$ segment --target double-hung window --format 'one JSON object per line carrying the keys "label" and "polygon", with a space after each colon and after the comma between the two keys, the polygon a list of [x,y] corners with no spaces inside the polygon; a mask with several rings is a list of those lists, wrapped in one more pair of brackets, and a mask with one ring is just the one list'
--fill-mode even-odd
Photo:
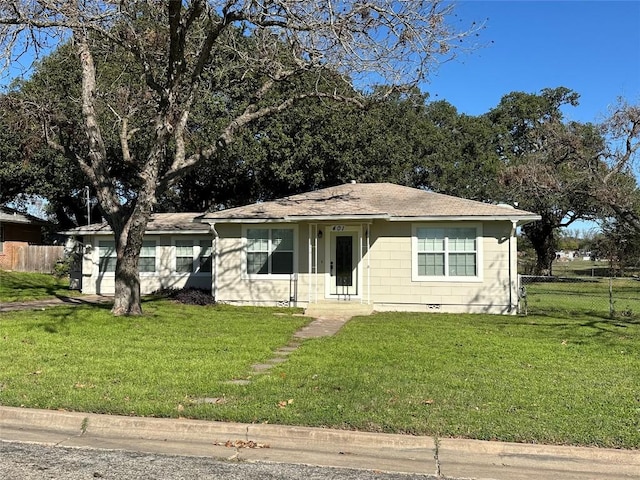
{"label": "double-hung window", "polygon": [[[116,268],[117,255],[114,241],[99,241],[98,245],[99,265],[99,273],[111,273],[115,272]],[[156,272],[156,245],[154,241],[144,241],[140,252],[139,261],[139,273]]]}
{"label": "double-hung window", "polygon": [[117,257],[115,245],[115,241],[99,241],[98,252],[99,250],[99,273],[111,273],[115,272],[116,266]]}
{"label": "double-hung window", "polygon": [[194,270],[194,248],[192,240],[176,240],[175,244],[176,254],[176,264],[175,271],[181,273],[192,273]]}
{"label": "double-hung window", "polygon": [[199,259],[199,272],[204,273],[212,273],[212,247],[211,240],[201,240],[199,243],[200,248]]}
{"label": "double-hung window", "polygon": [[479,242],[478,229],[474,227],[430,227],[416,226],[414,230],[414,279],[419,280],[455,278],[460,279],[475,277],[479,277]]}
{"label": "double-hung window", "polygon": [[180,273],[211,273],[211,240],[175,239],[175,272]]}
{"label": "double-hung window", "polygon": [[294,270],[294,230],[290,228],[248,228],[246,231],[246,273],[250,275],[275,275],[292,274]]}
{"label": "double-hung window", "polygon": [[151,273],[156,271],[156,246],[155,241],[144,241],[140,252],[139,263],[139,273]]}

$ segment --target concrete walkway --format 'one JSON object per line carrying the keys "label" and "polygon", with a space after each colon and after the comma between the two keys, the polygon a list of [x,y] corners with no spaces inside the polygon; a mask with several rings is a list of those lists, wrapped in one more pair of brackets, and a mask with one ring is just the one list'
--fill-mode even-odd
{"label": "concrete walkway", "polygon": [[91,304],[95,305],[109,303],[113,302],[113,297],[109,296],[93,295],[83,295],[78,297],[64,296],[59,296],[54,298],[16,302],[4,302],[0,303],[0,312],[5,312],[23,310],[37,310],[49,307],[68,305],[74,306]]}
{"label": "concrete walkway", "polygon": [[317,428],[296,427],[262,424],[225,423],[193,420],[114,416],[72,412],[0,407],[0,440],[41,443],[52,446],[82,447],[127,450],[140,452],[200,456],[231,460],[291,463],[437,475],[443,478],[465,478],[503,480],[553,480],[640,479],[640,451],[519,444],[444,438],[437,441],[432,437],[370,433]]}
{"label": "concrete walkway", "polygon": [[[255,364],[251,366],[251,374],[255,375],[268,372],[274,366],[284,363],[287,359],[288,355],[297,350],[304,340],[335,335],[351,317],[348,315],[341,314],[336,316],[326,315],[320,318],[315,318],[308,324],[296,332],[289,343],[275,351],[272,358],[263,363]],[[236,384],[246,384],[250,383],[250,379],[236,379],[229,382]]]}

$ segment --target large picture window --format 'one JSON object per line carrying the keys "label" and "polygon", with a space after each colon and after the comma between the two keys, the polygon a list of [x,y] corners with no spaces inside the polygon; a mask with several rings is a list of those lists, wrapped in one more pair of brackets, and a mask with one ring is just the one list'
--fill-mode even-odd
{"label": "large picture window", "polygon": [[415,227],[414,232],[414,278],[423,279],[438,277],[444,278],[451,277],[479,277],[478,252],[478,230],[473,227]]}
{"label": "large picture window", "polygon": [[248,228],[246,232],[246,272],[250,275],[269,275],[292,274],[294,269],[294,233],[293,229],[287,228]]}

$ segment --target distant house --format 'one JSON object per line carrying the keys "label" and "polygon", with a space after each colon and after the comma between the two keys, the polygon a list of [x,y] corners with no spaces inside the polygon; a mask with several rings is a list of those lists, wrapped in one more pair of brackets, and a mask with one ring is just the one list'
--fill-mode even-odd
{"label": "distant house", "polygon": [[46,221],[30,215],[21,213],[11,208],[2,206],[0,209],[0,269],[11,270],[15,264],[21,249],[29,245],[37,245],[42,243],[43,235],[42,231],[44,226],[49,225]]}
{"label": "distant house", "polygon": [[[375,310],[513,313],[517,304],[517,244],[515,237],[517,226],[540,219],[538,215],[508,206],[487,204],[386,183],[374,184],[351,183],[267,202],[203,214],[155,214],[149,225],[140,260],[141,286],[144,294],[163,287],[201,286],[210,288],[218,301],[236,304],[311,306],[321,304],[350,304],[366,305]],[[113,272],[115,268],[115,252],[110,230],[105,225],[76,228],[85,243],[83,267],[83,293],[113,293]]]}

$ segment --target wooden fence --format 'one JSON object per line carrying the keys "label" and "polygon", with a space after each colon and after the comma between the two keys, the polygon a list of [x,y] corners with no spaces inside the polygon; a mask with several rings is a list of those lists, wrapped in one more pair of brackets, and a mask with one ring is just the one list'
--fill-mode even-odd
{"label": "wooden fence", "polygon": [[24,272],[29,272],[50,273],[54,272],[56,263],[64,258],[64,246],[36,245],[31,245],[21,242],[4,242],[4,253],[5,255],[3,268],[10,270]]}

